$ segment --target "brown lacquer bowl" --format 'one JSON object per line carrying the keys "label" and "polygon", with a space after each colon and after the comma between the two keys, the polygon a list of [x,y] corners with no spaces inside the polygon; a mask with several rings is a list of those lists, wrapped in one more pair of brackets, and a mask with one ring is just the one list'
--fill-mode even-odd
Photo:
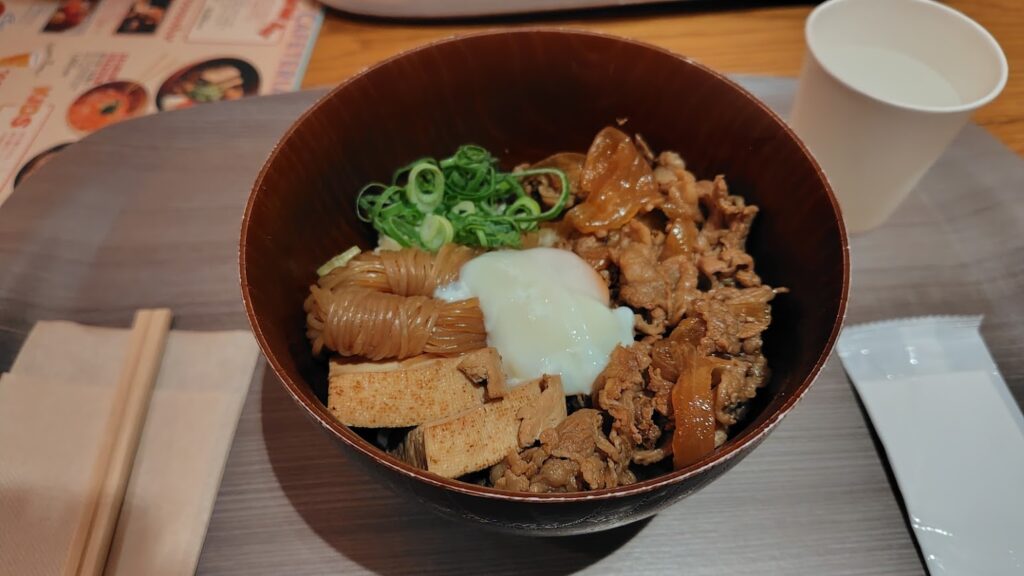
{"label": "brown lacquer bowl", "polygon": [[[296,402],[342,449],[384,483],[443,514],[507,531],[538,535],[576,534],[611,528],[645,518],[698,490],[731,468],[758,445],[807,390],[830,353],[844,314],[849,278],[847,240],[837,204],[819,167],[788,127],[762,103],[722,75],[676,54],[624,39],[576,31],[518,30],[487,33],[437,42],[380,63],[340,85],[303,115],[279,142],[256,181],[243,218],[240,252],[242,292],[251,326],[272,368]],[[332,417],[325,406],[326,366],[312,357],[304,332],[303,300],[320,264],[352,245],[375,246],[375,231],[358,220],[353,209],[356,193],[366,182],[388,179],[395,168],[424,156],[442,157],[464,143],[477,143],[497,153],[508,167],[561,151],[585,151],[600,128],[626,118],[625,131],[641,133],[655,150],[677,150],[698,178],[726,174],[731,189],[762,208],[748,244],[764,282],[792,290],[773,302],[775,320],[765,335],[765,351],[774,373],[768,386],[760,392],[745,423],[721,449],[688,468],[626,487],[573,494],[539,495],[501,491],[434,476],[385,454]]]}

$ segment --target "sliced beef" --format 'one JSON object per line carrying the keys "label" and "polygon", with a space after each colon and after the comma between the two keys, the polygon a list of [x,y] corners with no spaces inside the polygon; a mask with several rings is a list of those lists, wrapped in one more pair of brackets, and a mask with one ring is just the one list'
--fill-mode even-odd
{"label": "sliced beef", "polygon": [[[758,210],[730,192],[723,176],[698,181],[679,155],[671,151],[656,155],[640,137],[632,139],[616,128],[607,128],[598,134],[585,158],[560,154],[534,165],[560,167],[568,173],[575,203],[562,221],[544,225],[556,234],[555,247],[572,250],[591,265],[607,282],[613,306],[628,305],[635,313],[634,329],[639,342],[615,349],[596,383],[590,405],[577,407],[555,426],[561,414],[548,419],[536,415],[523,419],[522,451],[510,454],[489,472],[495,487],[536,492],[554,492],[612,487],[636,481],[629,465],[648,466],[673,456],[673,440],[684,435],[687,418],[679,419],[672,403],[687,401],[686,390],[678,385],[699,371],[704,409],[700,423],[702,453],[717,447],[727,441],[729,429],[742,419],[749,402],[766,383],[770,372],[762,352],[762,334],[771,323],[771,300],[783,290],[763,285],[745,246]],[[525,179],[527,189],[549,207],[562,189],[547,177]]]}
{"label": "sliced beef", "polygon": [[642,333],[648,335],[660,335],[679,322],[698,293],[698,272],[692,256],[684,253],[664,258],[665,236],[659,232],[655,235],[646,224],[634,220],[618,239],[618,245],[609,247],[609,254],[619,273],[619,300],[638,312],[636,327]]}
{"label": "sliced beef", "polygon": [[595,383],[596,405],[609,413],[613,419],[610,440],[630,457],[635,450],[654,448],[661,435],[661,430],[654,420],[656,405],[654,394],[649,393],[647,386],[648,369],[651,363],[650,346],[642,343],[635,343],[628,347],[617,347],[612,353],[607,366]]}
{"label": "sliced beef", "polygon": [[599,411],[592,409],[582,409],[574,412],[554,428],[546,430],[541,434],[539,446],[528,449],[520,453],[511,453],[490,471],[491,482],[496,488],[538,493],[547,492],[563,492],[590,489],[610,488],[635,482],[635,476],[629,469],[629,462],[602,432],[602,417]]}
{"label": "sliced beef", "polygon": [[766,383],[768,374],[766,361],[763,355],[759,355],[752,357],[739,357],[723,362],[721,366],[713,371],[713,382],[716,382],[715,399],[715,415],[718,422],[726,427],[734,425],[743,417],[747,402],[755,396],[758,389]]}
{"label": "sliced beef", "polygon": [[707,213],[707,220],[699,235],[698,244],[701,253],[697,261],[698,269],[716,286],[735,282],[742,286],[755,286],[761,283],[760,278],[753,271],[753,258],[746,252],[745,245],[752,223],[758,211],[757,206],[747,206],[742,196],[730,195],[724,177],[718,175],[713,182],[698,187],[699,200]]}
{"label": "sliced beef", "polygon": [[592,267],[599,272],[604,271],[611,265],[611,249],[604,239],[600,239],[593,235],[581,235],[567,243],[567,248],[572,250]]}

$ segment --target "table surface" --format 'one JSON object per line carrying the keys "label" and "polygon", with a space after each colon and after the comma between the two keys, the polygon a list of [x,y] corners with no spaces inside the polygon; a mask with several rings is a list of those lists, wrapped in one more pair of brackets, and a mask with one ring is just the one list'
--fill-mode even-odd
{"label": "table surface", "polygon": [[[809,395],[763,445],[733,471],[698,494],[644,523],[597,535],[541,541],[493,534],[444,520],[372,483],[305,420],[270,373],[258,373],[246,401],[199,567],[200,574],[451,573],[497,574],[646,573],[720,574],[735,571],[788,574],[919,574],[924,573],[879,455],[837,361],[830,363]],[[8,366],[33,320],[55,318],[124,326],[138,307],[173,304],[180,328],[219,329],[245,326],[237,292],[237,221],[252,177],[276,138],[318,94],[302,93],[168,113],[118,125],[87,138],[25,183],[0,214],[0,369]],[[1024,189],[1024,172],[1014,157],[971,126],[938,165],[885,228],[853,241],[854,293],[848,318],[855,323],[899,314],[984,313],[986,338],[1019,403],[1024,396],[1024,362],[1019,325],[1024,316],[1020,227],[1024,210],[1008,204],[1011,191]],[[809,7],[792,7],[708,13],[672,6],[510,22],[579,26],[643,39],[693,56],[721,70],[796,74],[802,53],[801,24]],[[331,84],[384,57],[432,39],[498,23],[419,26],[354,19],[330,13],[305,80],[308,86]],[[994,31],[1014,63],[1024,61],[1024,18],[1012,0],[950,1]],[[1024,88],[1012,74],[1006,93],[977,119],[1018,153],[1024,153]],[[784,109],[792,83],[753,79],[755,92]],[[983,286],[970,278],[990,278]]]}
{"label": "table surface", "polygon": [[[243,409],[199,564],[198,574],[276,575],[361,574],[666,574],[708,575],[746,571],[753,565],[764,574],[921,574],[923,570],[880,458],[838,362],[830,362],[810,393],[761,446],[723,478],[650,520],[601,534],[540,540],[498,534],[436,516],[425,507],[388,491],[332,445],[320,429],[309,422],[268,370],[257,373]],[[0,211],[0,369],[8,365],[34,321],[46,318],[125,326],[136,308],[171,306],[177,329],[242,328],[246,325],[238,293],[237,236],[240,215],[255,173],[282,132],[321,92],[304,92],[193,108],[121,123],[85,138],[27,180]],[[771,105],[785,109],[793,88],[791,80],[747,79],[748,85]],[[870,309],[874,303],[890,301],[868,287],[851,299],[850,318],[860,320],[892,311]],[[872,259],[873,269],[854,270],[854,277],[891,283],[894,262]],[[985,311],[973,298],[964,310],[941,302],[908,311]],[[912,280],[927,282],[937,270],[930,261]],[[910,233],[921,238],[929,231],[912,226]],[[893,220],[897,226],[906,221],[905,212]]]}
{"label": "table surface", "polygon": [[[768,0],[752,1],[713,0],[644,7],[636,7],[479,21],[433,23],[397,22],[360,18],[329,10],[309,64],[303,87],[316,87],[336,84],[359,70],[393,54],[447,36],[502,26],[560,26],[605,32],[649,42],[694,58],[722,72],[797,76],[804,53],[803,24],[813,5],[763,6],[778,3]],[[1006,52],[1010,65],[1010,79],[1002,95],[975,115],[975,121],[988,129],[1018,154],[1024,154],[1024,72],[1024,7],[1022,0],[946,0],[945,4],[960,10],[991,31]]]}

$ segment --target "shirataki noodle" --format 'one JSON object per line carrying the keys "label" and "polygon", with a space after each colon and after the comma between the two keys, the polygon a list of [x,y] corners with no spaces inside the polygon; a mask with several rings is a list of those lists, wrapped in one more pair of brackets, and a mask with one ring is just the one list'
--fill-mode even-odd
{"label": "shirataki noodle", "polygon": [[371,360],[390,358],[402,359],[426,353],[445,355],[457,354],[486,346],[486,335],[482,313],[476,298],[448,303],[426,296],[403,296],[354,287],[332,291],[313,286],[306,302],[308,336],[312,342],[314,354],[319,354],[324,347],[346,356],[361,356]]}
{"label": "shirataki noodle", "polygon": [[425,251],[409,249],[363,253],[355,257],[344,266],[336,268],[321,278],[318,284],[321,289],[334,290],[346,287],[358,287],[405,296],[432,296],[436,288],[450,283],[457,278],[462,265],[478,253],[473,249],[455,244],[445,244],[436,255]]}
{"label": "shirataki noodle", "polygon": [[305,306],[307,314],[307,335],[311,342],[314,354],[320,354],[325,348],[347,356],[359,355],[371,360],[410,357],[425,353],[447,355],[456,354],[484,347],[487,339],[482,314],[476,299],[447,303],[432,298],[435,289],[456,279],[461,266],[477,253],[472,249],[456,245],[445,245],[436,255],[413,249],[360,254],[345,265],[332,270],[311,287]]}

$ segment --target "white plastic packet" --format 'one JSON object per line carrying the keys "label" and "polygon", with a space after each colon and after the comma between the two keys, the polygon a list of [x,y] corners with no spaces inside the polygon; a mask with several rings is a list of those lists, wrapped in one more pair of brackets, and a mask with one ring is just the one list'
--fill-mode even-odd
{"label": "white plastic packet", "polygon": [[982,317],[922,317],[846,327],[839,339],[838,354],[864,405],[883,446],[905,502],[911,526],[932,575],[1024,574],[1024,418],[978,332]]}

